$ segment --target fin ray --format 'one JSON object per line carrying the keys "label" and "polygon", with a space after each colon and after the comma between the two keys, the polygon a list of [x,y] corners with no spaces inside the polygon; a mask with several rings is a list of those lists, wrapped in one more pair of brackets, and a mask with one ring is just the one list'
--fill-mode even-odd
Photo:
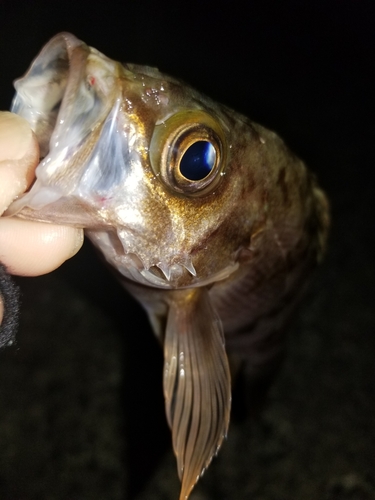
{"label": "fin ray", "polygon": [[167,323],[164,352],[165,359],[164,372],[164,389],[167,418],[172,431],[173,448],[177,459],[178,472],[182,482],[180,500],[186,500],[195,484],[219,449],[227,432],[229,421],[231,399],[230,372],[224,345],[224,337],[220,320],[211,304],[207,289],[195,289],[174,292],[170,304]]}

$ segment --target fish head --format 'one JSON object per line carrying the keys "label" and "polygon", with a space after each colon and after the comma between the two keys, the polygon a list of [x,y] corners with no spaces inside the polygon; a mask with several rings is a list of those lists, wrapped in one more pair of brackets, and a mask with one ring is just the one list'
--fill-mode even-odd
{"label": "fish head", "polygon": [[[156,69],[113,61],[68,33],[61,33],[52,39],[35,59],[26,75],[15,83],[17,92],[11,110],[26,118],[37,136],[41,152],[41,161],[36,171],[36,179],[31,189],[10,207],[8,214],[25,218],[84,227],[90,238],[102,251],[107,260],[126,278],[157,288],[187,288],[205,285],[228,276],[238,268],[237,256],[240,248],[247,245],[254,222],[249,204],[256,203],[247,195],[254,187],[252,172],[242,159],[250,147],[254,147],[255,157],[260,138],[249,124],[181,82],[161,73]],[[242,140],[243,128],[246,128],[246,141]],[[253,142],[248,139],[253,132]]]}

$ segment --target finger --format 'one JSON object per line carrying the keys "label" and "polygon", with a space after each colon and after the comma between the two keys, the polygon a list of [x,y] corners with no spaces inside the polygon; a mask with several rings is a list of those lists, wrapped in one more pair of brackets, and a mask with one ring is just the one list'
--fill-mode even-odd
{"label": "finger", "polygon": [[0,218],[0,260],[7,268],[10,273],[25,276],[34,276],[44,274],[50,272],[58,267],[66,260],[76,254],[83,244],[83,230],[70,227],[28,221],[12,218]]}
{"label": "finger", "polygon": [[4,211],[15,198],[26,190],[34,179],[34,174],[35,168],[39,160],[39,149],[37,141],[27,121],[15,114],[8,112],[0,112],[0,215]]}

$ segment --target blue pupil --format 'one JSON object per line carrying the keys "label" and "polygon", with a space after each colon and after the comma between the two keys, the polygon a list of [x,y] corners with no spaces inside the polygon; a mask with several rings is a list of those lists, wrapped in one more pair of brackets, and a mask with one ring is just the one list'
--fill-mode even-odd
{"label": "blue pupil", "polygon": [[216,158],[216,154],[215,149],[209,141],[197,141],[186,150],[180,161],[180,173],[186,178],[190,180],[196,181],[204,179],[211,171],[215,164]]}

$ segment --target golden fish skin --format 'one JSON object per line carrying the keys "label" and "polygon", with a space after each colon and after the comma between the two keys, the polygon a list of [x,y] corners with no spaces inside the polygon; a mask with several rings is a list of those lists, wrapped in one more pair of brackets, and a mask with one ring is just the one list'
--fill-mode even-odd
{"label": "golden fish skin", "polygon": [[16,93],[12,110],[28,120],[37,136],[42,154],[33,188],[10,207],[7,215],[83,227],[127,288],[146,309],[155,332],[164,346],[165,361],[163,379],[167,418],[172,431],[173,446],[182,483],[180,500],[187,499],[196,482],[220,447],[228,429],[231,397],[230,375],[226,350],[249,363],[255,373],[265,371],[270,362],[280,354],[285,327],[313,268],[323,255],[328,229],[328,204],[314,177],[288,149],[277,135],[153,68],[117,63],[66,32],[53,38],[43,49],[24,77],[16,82]]}

